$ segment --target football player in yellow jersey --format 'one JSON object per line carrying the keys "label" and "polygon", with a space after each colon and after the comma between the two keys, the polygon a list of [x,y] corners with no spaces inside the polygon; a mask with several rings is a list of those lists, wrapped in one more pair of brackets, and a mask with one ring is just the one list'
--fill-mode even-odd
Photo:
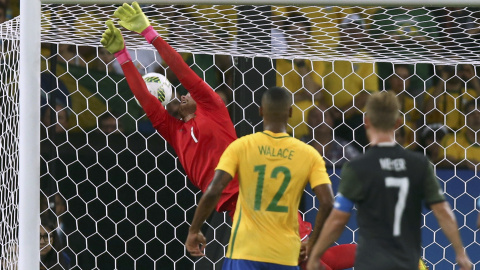
{"label": "football player in yellow jersey", "polygon": [[287,121],[291,114],[291,93],[284,88],[272,87],[263,94],[260,113],[263,118],[264,131],[243,137],[230,144],[223,154],[216,169],[215,175],[209,187],[202,197],[194,216],[185,245],[192,256],[203,256],[203,250],[207,241],[199,229],[214,209],[222,191],[238,172],[239,182],[239,195],[233,222],[232,232],[223,269],[299,269],[298,264],[300,245],[297,214],[300,200],[306,184],[310,184],[320,203],[314,230],[307,246],[312,247],[333,205],[333,192],[323,159],[317,151],[303,142],[289,136],[286,132]]}

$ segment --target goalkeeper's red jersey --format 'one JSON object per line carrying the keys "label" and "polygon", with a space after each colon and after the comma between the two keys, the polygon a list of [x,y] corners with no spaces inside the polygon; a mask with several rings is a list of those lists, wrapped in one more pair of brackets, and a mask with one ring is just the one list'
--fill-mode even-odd
{"label": "goalkeeper's red jersey", "polygon": [[[123,63],[122,67],[128,83],[133,93],[140,103],[154,127],[160,134],[174,149],[188,177],[193,184],[204,192],[213,178],[215,169],[222,154],[229,144],[237,138],[235,130],[227,109],[221,98],[185,63],[180,55],[168,44],[158,36],[153,43],[163,59],[176,75],[179,80],[188,91],[197,104],[196,117],[186,122],[175,118],[166,111],[159,100],[149,93],[141,76],[132,62]],[[217,211],[234,211],[238,189],[238,182],[236,176],[224,190],[217,206]]]}

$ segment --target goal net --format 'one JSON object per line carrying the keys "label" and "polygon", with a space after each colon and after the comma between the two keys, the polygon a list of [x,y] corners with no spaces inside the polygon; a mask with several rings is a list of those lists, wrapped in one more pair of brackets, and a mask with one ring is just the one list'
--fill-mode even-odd
{"label": "goal net", "polygon": [[[259,99],[264,90],[275,85],[286,87],[294,96],[293,116],[289,123],[289,134],[314,146],[324,157],[336,192],[342,164],[365,150],[368,146],[362,120],[365,97],[376,91],[393,90],[401,100],[403,121],[396,134],[397,141],[405,147],[429,156],[456,215],[463,241],[474,264],[480,262],[480,246],[475,234],[475,199],[480,195],[480,182],[477,176],[480,148],[477,138],[480,122],[477,101],[480,94],[480,78],[478,74],[479,11],[475,8],[422,7],[259,6],[210,5],[141,5],[155,29],[224,100],[239,136],[262,130],[262,124],[258,114]],[[133,97],[118,63],[99,43],[107,19],[112,19],[117,5],[84,5],[42,4],[41,103],[41,212],[43,232],[55,254],[54,259],[41,261],[46,269],[220,269],[221,255],[197,259],[188,256],[183,245],[201,192],[189,182],[174,151],[154,129]],[[17,133],[18,119],[18,17],[0,25],[2,41],[0,111],[1,144],[0,241],[2,268],[13,269],[18,256],[16,252],[18,189]],[[424,258],[430,269],[451,269],[455,263],[453,251],[431,213],[425,210],[422,230]],[[155,72],[168,75],[177,97],[187,93],[155,50],[141,36],[122,29],[126,44],[140,73]],[[227,244],[224,239],[230,228],[227,216],[222,214],[211,220],[204,228],[211,234],[206,249],[222,250]],[[306,220],[313,222],[317,210],[313,193],[307,188],[300,207]],[[357,227],[353,217],[338,243],[355,243]],[[170,114],[177,115],[178,99],[166,106]],[[50,249],[42,246],[41,253]]]}
{"label": "goal net", "polygon": [[19,123],[19,112],[18,79],[19,33],[18,18],[0,25],[1,46],[0,51],[0,150],[0,251],[2,264],[1,269],[15,269],[13,263],[17,261],[18,227],[18,171],[19,167],[18,152],[19,151],[18,144],[19,135],[18,131]]}

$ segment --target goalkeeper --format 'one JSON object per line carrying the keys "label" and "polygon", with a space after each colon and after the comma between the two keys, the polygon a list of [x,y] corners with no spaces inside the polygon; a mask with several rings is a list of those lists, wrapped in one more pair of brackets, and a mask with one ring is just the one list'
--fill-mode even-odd
{"label": "goalkeeper", "polygon": [[[116,28],[110,20],[106,23],[108,28],[102,36],[101,43],[110,53],[114,54],[121,66],[131,90],[139,102],[153,126],[158,132],[173,148],[190,181],[204,193],[213,177],[215,167],[221,155],[228,145],[237,138],[235,130],[230,118],[228,111],[220,97],[185,63],[180,55],[160,37],[152,27],[138,5],[134,3],[133,8],[126,4],[117,9],[114,16],[120,19],[119,24],[130,30],[142,34],[148,42],[152,44],[189,93],[181,97],[178,113],[180,120],[169,114],[159,100],[150,94],[142,77],[133,63],[124,43],[120,30]],[[233,217],[238,194],[238,182],[235,178],[225,189],[216,207],[217,212],[226,211]],[[222,246],[215,245],[213,249],[209,249],[209,255],[219,259],[224,257],[224,250]],[[229,237],[229,230],[225,233],[220,235],[216,240],[226,244]],[[211,218],[223,222],[223,215],[213,215]],[[196,264],[210,264],[205,259]],[[209,265],[202,268],[209,268]]]}
{"label": "goalkeeper", "polygon": [[[131,90],[141,105],[154,127],[160,134],[174,149],[190,181],[204,193],[212,179],[220,157],[229,144],[237,138],[233,124],[230,119],[228,111],[220,97],[185,63],[180,55],[165,41],[158,34],[153,28],[136,1],[131,6],[125,3],[115,11],[114,16],[119,19],[119,24],[125,28],[143,35],[148,42],[153,45],[189,93],[181,98],[179,113],[181,119],[177,119],[168,113],[157,98],[150,94],[142,77],[134,65],[126,48],[120,30],[116,28],[110,20],[105,23],[109,27],[102,36],[101,43],[110,53],[114,54],[121,66]],[[217,212],[227,211],[232,218],[235,210],[238,194],[238,182],[236,176],[223,191],[216,207]],[[332,257],[341,258],[338,264],[347,266],[334,266],[329,269],[338,269],[351,268],[353,264],[355,245],[341,245],[332,250]],[[300,236],[303,240],[311,232],[311,225],[307,222],[302,221],[299,214]]]}
{"label": "goalkeeper", "polygon": [[[116,10],[114,16],[120,19],[119,24],[132,31],[142,34],[148,42],[155,46],[162,58],[168,65],[189,93],[181,97],[178,114],[182,119],[177,119],[169,114],[159,100],[149,93],[142,77],[135,67],[125,46],[120,30],[116,28],[110,20],[106,22],[108,28],[102,36],[101,43],[109,52],[114,54],[121,65],[131,90],[141,105],[153,126],[160,134],[174,149],[188,177],[196,187],[203,191],[205,191],[213,177],[213,173],[220,156],[228,145],[237,138],[235,130],[226,107],[220,97],[185,63],[180,55],[168,44],[154,30],[136,2],[134,2],[133,8],[126,4]],[[217,211],[234,211],[238,190],[238,183],[236,179],[225,189],[216,208]]]}

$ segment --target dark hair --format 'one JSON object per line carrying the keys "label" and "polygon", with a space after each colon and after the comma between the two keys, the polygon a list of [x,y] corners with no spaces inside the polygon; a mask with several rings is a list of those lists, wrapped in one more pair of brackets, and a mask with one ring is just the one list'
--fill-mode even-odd
{"label": "dark hair", "polygon": [[282,87],[278,87],[277,86],[269,88],[263,95],[262,100],[272,104],[275,104],[276,107],[286,105],[291,106],[292,104],[292,95],[289,91]]}
{"label": "dark hair", "polygon": [[265,91],[262,97],[261,104],[264,119],[268,119],[276,121],[281,121],[288,120],[290,114],[289,114],[292,104],[292,93],[284,88],[280,87],[272,87]]}

